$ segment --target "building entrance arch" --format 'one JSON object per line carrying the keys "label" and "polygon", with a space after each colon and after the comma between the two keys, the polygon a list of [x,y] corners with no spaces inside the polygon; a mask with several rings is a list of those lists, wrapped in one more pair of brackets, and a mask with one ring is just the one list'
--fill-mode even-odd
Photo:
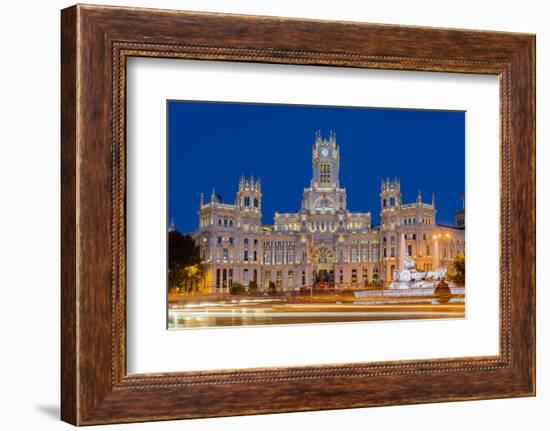
{"label": "building entrance arch", "polygon": [[313,260],[314,264],[313,276],[314,278],[314,283],[316,287],[333,287],[334,283],[334,262],[335,264],[334,253],[328,247],[320,247],[315,251]]}

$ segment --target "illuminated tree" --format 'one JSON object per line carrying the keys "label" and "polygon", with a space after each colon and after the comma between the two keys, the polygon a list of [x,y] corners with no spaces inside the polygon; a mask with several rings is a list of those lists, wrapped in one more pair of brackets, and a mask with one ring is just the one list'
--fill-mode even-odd
{"label": "illuminated tree", "polygon": [[454,258],[450,269],[447,274],[447,279],[455,284],[460,286],[464,286],[465,282],[465,258],[464,254],[457,254]]}
{"label": "illuminated tree", "polygon": [[199,247],[190,235],[184,235],[179,232],[174,230],[169,232],[168,245],[168,283],[171,290],[175,289],[183,293],[188,294],[201,293],[200,285],[204,277],[204,269],[201,263]]}

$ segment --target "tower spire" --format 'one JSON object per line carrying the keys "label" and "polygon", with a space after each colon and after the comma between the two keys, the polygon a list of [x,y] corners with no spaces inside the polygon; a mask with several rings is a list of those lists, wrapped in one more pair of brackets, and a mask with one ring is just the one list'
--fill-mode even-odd
{"label": "tower spire", "polygon": [[210,197],[210,201],[211,203],[215,203],[216,201],[216,197],[215,188],[212,188],[211,196]]}

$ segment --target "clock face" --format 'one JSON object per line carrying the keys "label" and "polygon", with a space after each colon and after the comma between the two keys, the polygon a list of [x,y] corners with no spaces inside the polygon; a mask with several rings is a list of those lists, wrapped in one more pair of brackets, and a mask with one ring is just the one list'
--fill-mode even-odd
{"label": "clock face", "polygon": [[321,153],[323,157],[326,157],[328,154],[328,150],[326,149],[322,149]]}

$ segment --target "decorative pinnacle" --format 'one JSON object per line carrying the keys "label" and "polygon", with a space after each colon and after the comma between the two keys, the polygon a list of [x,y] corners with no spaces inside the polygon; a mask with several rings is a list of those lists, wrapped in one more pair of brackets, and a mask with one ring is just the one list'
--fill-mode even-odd
{"label": "decorative pinnacle", "polygon": [[330,130],[327,138],[323,138],[322,134],[320,130],[317,130],[315,134],[315,142],[314,146],[322,143],[327,144],[331,143],[334,148],[336,145],[336,134],[337,133],[332,130]]}
{"label": "decorative pinnacle", "polygon": [[172,218],[168,228],[169,232],[171,232],[175,231],[175,223],[174,218]]}

